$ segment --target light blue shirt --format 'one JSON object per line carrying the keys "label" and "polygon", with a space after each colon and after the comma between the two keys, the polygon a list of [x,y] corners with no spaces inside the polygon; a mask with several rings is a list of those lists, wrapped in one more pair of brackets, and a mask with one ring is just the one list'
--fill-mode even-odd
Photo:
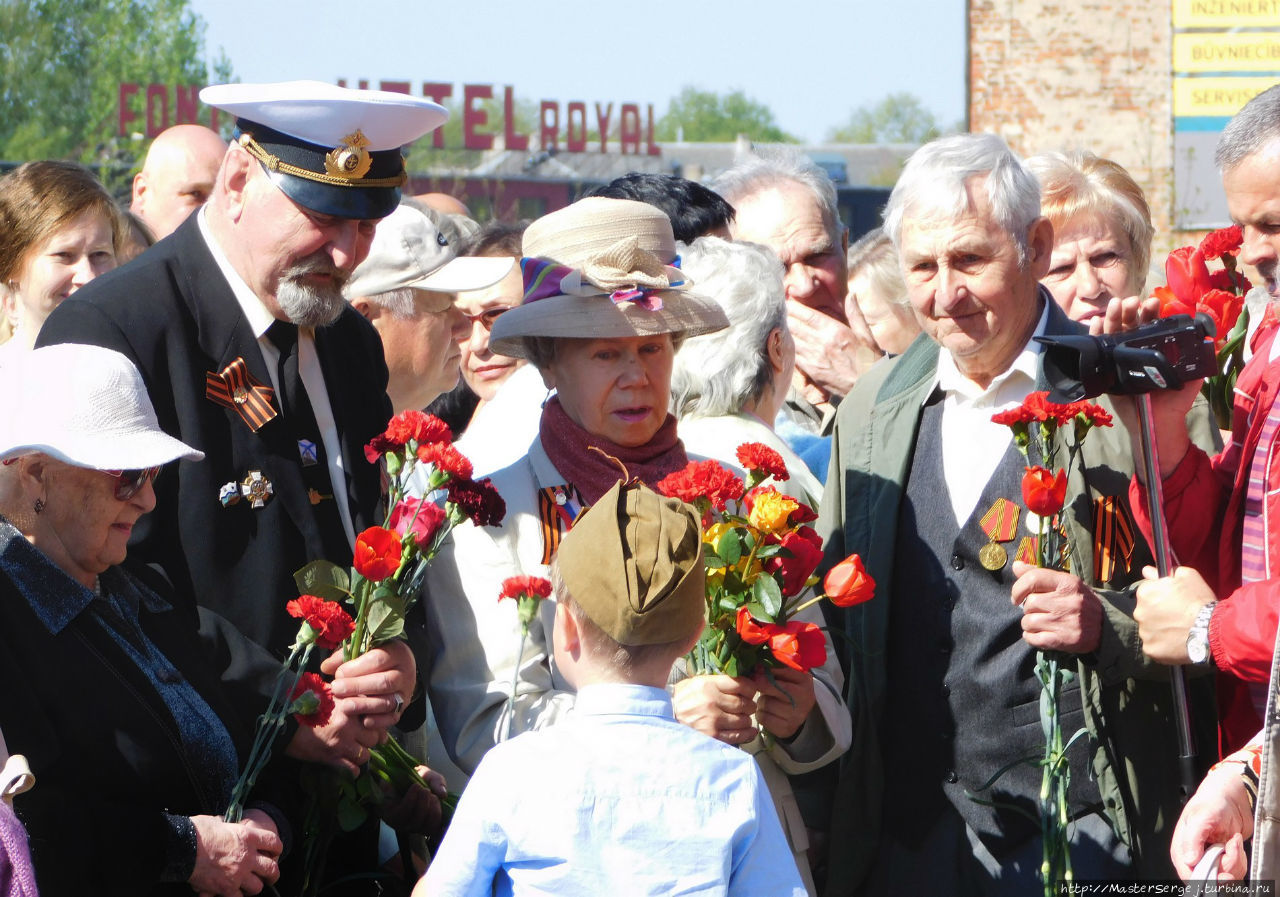
{"label": "light blue shirt", "polygon": [[445,839],[425,876],[432,897],[463,895],[538,895],[608,897],[627,895],[736,895],[802,897],[806,893],[754,758],[676,722],[668,693],[641,685],[591,685],[578,692],[573,712],[554,727],[527,733],[489,750],[468,784]]}

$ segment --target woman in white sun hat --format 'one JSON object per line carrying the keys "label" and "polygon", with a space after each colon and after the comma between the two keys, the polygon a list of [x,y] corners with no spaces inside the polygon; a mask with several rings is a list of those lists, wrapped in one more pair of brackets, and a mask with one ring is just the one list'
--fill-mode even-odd
{"label": "woman in white sun hat", "polygon": [[41,895],[255,893],[276,880],[282,845],[274,808],[251,808],[240,825],[222,821],[252,726],[247,710],[234,711],[220,685],[213,658],[196,636],[196,622],[162,598],[168,587],[145,567],[124,567],[131,528],[156,503],[151,481],[164,465],[176,460],[199,461],[204,454],[161,431],[139,373],[123,355],[100,347],[67,344],[37,349],[0,369],[0,390],[7,398],[0,433],[0,679],[7,684],[0,706],[0,725],[10,750],[26,757],[39,785],[13,802],[28,831]]}

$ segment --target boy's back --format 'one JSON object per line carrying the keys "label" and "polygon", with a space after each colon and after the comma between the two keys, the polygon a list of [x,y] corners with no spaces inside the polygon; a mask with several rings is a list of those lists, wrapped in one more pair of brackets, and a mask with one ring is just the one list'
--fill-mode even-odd
{"label": "boy's back", "polygon": [[765,785],[751,756],[675,722],[667,692],[640,685],[602,684],[582,688],[572,715],[554,727],[527,734],[489,751],[471,780],[441,850],[430,867],[425,884],[431,895],[629,895],[801,895],[805,893]]}

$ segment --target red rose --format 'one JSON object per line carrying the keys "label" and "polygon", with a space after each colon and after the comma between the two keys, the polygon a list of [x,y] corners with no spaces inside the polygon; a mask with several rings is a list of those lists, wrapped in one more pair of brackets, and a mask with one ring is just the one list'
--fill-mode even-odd
{"label": "red rose", "polygon": [[769,623],[765,628],[769,633],[768,643],[772,656],[781,663],[798,671],[806,672],[825,663],[827,656],[824,634],[817,624],[792,620],[781,626]]}
{"label": "red rose", "polygon": [[366,528],[356,539],[353,565],[360,575],[373,582],[379,582],[393,575],[400,565],[402,546],[400,537],[397,533],[379,526]]}
{"label": "red rose", "polygon": [[1213,287],[1208,269],[1199,247],[1187,247],[1176,249],[1170,253],[1166,262],[1166,277],[1168,285],[1178,299],[1185,303],[1195,303],[1198,298]]}
{"label": "red rose", "polygon": [[798,502],[798,506],[796,510],[792,511],[788,519],[789,525],[796,526],[814,521],[818,519],[818,514],[803,502]]}
{"label": "red rose", "polygon": [[304,672],[290,695],[291,701],[289,710],[301,724],[313,728],[323,726],[328,723],[335,705],[330,686],[322,677],[315,673]]}
{"label": "red rose", "polygon": [[1243,240],[1242,228],[1237,224],[1208,233],[1203,239],[1199,246],[1201,253],[1206,260],[1219,258],[1224,255],[1235,255],[1242,246]]}
{"label": "red rose", "polygon": [[389,520],[389,526],[403,538],[411,535],[414,542],[420,550],[427,550],[445,518],[445,512],[433,502],[423,499],[405,498],[399,502],[393,510]]}
{"label": "red rose", "polygon": [[696,504],[698,499],[703,498],[709,501],[712,507],[723,512],[728,501],[742,498],[744,481],[713,460],[689,462],[686,467],[665,477],[655,485],[655,490],[661,494],[677,498],[690,504]]}
{"label": "red rose", "polygon": [[340,646],[345,639],[354,631],[354,622],[351,616],[335,602],[325,600],[314,595],[302,595],[298,598],[290,601],[286,605],[287,612],[294,617],[303,619],[306,626],[310,628],[313,634],[310,639],[300,638],[301,641],[313,640],[316,645],[325,650],[332,650]]}
{"label": "red rose", "polygon": [[470,461],[458,451],[452,443],[446,442],[433,442],[419,445],[417,452],[418,459],[421,463],[434,465],[440,472],[449,475],[451,479],[466,480],[471,478],[473,469]]}
{"label": "red rose", "polygon": [[747,608],[743,606],[738,609],[736,618],[735,629],[745,643],[753,645],[762,645],[769,639],[769,633],[766,628],[770,623],[763,626],[755,621]]}
{"label": "red rose", "polygon": [[744,443],[739,446],[736,452],[738,460],[744,469],[748,471],[758,471],[773,477],[776,481],[784,481],[790,478],[786,467],[780,454],[775,450],[761,443]]}
{"label": "red rose", "polygon": [[766,572],[779,574],[781,579],[779,586],[784,597],[791,597],[799,593],[822,559],[822,541],[815,531],[807,526],[801,526],[797,530],[786,532],[781,536],[780,543],[786,554],[781,553],[767,559],[762,566]]}
{"label": "red rose", "polygon": [[521,595],[537,599],[545,599],[550,596],[552,589],[550,581],[542,577],[523,575],[506,578],[503,582],[499,600],[508,599],[518,599]]}
{"label": "red rose", "polygon": [[1065,501],[1067,478],[1065,470],[1059,469],[1056,475],[1042,467],[1026,467],[1022,485],[1023,500],[1028,510],[1042,517],[1050,517],[1061,510]]}
{"label": "red rose", "polygon": [[851,607],[864,602],[874,597],[875,583],[866,571],[859,554],[852,554],[832,568],[824,579],[824,591],[832,603],[840,607]]}
{"label": "red rose", "polygon": [[446,484],[447,501],[457,506],[461,512],[477,526],[486,526],[495,527],[500,525],[506,513],[505,502],[488,477],[479,481],[473,481],[469,479],[451,480]]}

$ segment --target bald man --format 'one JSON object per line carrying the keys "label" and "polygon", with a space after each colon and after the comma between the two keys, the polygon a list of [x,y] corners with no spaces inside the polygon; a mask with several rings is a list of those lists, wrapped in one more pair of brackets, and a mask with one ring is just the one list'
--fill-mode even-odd
{"label": "bald man", "polygon": [[134,177],[130,210],[147,224],[157,240],[166,237],[178,227],[193,210],[203,205],[209,196],[227,145],[215,131],[201,125],[183,124],[165,130],[155,138],[147,154],[142,170]]}

